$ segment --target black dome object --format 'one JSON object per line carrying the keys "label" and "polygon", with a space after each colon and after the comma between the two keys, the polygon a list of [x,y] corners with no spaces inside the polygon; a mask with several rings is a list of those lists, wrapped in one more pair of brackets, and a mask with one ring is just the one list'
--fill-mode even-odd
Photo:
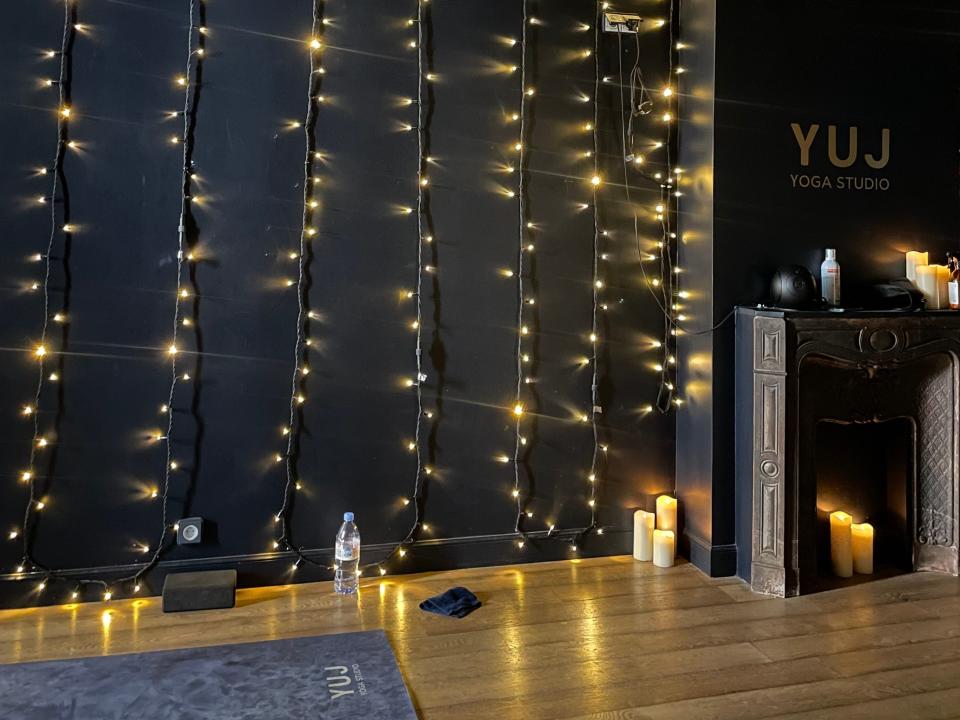
{"label": "black dome object", "polygon": [[819,305],[820,295],[813,275],[808,268],[797,265],[780,267],[774,274],[771,284],[771,300],[774,306],[797,309],[814,307]]}

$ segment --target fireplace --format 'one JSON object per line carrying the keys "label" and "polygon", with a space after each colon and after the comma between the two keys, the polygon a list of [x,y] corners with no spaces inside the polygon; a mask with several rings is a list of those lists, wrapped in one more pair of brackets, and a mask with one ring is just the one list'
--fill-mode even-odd
{"label": "fireplace", "polygon": [[[960,376],[960,315],[949,313],[828,313],[780,311],[740,308],[737,315],[737,470],[738,572],[756,591],[787,597],[893,572],[932,570],[958,574],[958,383]],[[829,561],[829,512],[841,509],[852,514],[855,522],[869,521],[875,528],[875,575],[842,580],[833,576]]]}

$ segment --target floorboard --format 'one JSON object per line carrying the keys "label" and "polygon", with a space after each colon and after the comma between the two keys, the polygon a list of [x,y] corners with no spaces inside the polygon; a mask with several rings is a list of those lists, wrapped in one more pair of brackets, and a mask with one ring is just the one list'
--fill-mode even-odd
{"label": "floorboard", "polygon": [[[618,557],[419,574],[364,581],[358,598],[335,597],[328,583],[240,590],[236,609],[165,615],[154,598],[0,612],[0,663],[136,652],[381,628],[387,630],[422,720],[635,720],[685,718],[960,718],[960,579],[932,573],[904,575],[784,601],[755,595],[740,580],[707,578],[687,563],[666,570]],[[455,585],[466,585],[479,595],[485,606],[462,621],[423,614],[417,607],[422,599]]]}

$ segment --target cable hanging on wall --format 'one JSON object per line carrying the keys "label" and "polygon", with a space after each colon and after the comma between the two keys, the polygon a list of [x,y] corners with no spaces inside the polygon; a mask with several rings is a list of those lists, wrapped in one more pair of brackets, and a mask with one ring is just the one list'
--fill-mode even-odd
{"label": "cable hanging on wall", "polygon": [[[52,353],[46,344],[49,320],[66,322],[63,313],[50,314],[51,302],[49,284],[51,261],[57,230],[56,208],[52,207],[52,230],[47,250],[45,280],[43,284],[45,316],[40,342],[34,350],[41,367],[35,405],[30,409],[36,425],[29,469],[22,472],[21,479],[29,484],[30,492],[22,530],[24,558],[17,571],[41,576],[38,590],[43,590],[52,581],[71,582],[74,587],[70,599],[78,599],[87,586],[94,585],[102,588],[104,601],[112,599],[114,586],[131,584],[132,593],[140,592],[142,577],[155,566],[168,543],[172,526],[168,523],[167,512],[171,475],[179,466],[170,453],[174,414],[173,403],[178,382],[190,380],[189,374],[178,375],[176,359],[181,350],[177,343],[179,327],[191,324],[188,318],[182,317],[181,303],[191,297],[183,282],[183,264],[192,259],[188,248],[185,223],[189,202],[199,199],[190,195],[192,143],[197,84],[196,79],[204,52],[203,0],[189,0],[188,44],[185,74],[176,78],[176,85],[184,88],[183,110],[169,112],[168,117],[183,117],[182,136],[171,136],[170,143],[183,146],[181,202],[176,261],[177,274],[173,330],[173,335],[166,351],[170,359],[171,381],[166,403],[161,407],[167,419],[166,433],[155,438],[166,446],[161,488],[151,494],[162,498],[162,529],[155,547],[138,546],[137,550],[149,556],[131,574],[108,581],[100,578],[76,578],[68,571],[51,569],[36,561],[30,554],[31,524],[34,513],[46,507],[46,499],[36,497],[34,467],[37,449],[47,448],[48,440],[39,433],[39,406],[45,378],[44,359]],[[57,199],[58,182],[63,180],[64,149],[77,146],[67,138],[67,121],[77,115],[70,105],[70,84],[73,44],[76,32],[84,27],[77,22],[77,2],[64,0],[65,20],[61,51],[47,51],[46,58],[60,57],[60,79],[51,83],[59,86],[60,92],[57,151],[53,167],[49,169],[53,176],[53,190],[50,201],[53,207]],[[72,223],[66,222],[59,228],[67,240],[77,229]]]}
{"label": "cable hanging on wall", "polygon": [[575,548],[579,538],[595,530],[599,535],[603,532],[597,522],[597,502],[602,472],[609,446],[601,441],[600,421],[603,411],[599,394],[600,362],[598,347],[607,339],[601,335],[600,312],[606,309],[602,295],[605,284],[601,276],[600,263],[603,256],[601,244],[607,232],[602,229],[599,202],[599,192],[603,182],[600,173],[599,132],[600,45],[602,21],[599,3],[594,22],[594,46],[593,50],[594,82],[592,97],[593,118],[586,128],[591,132],[592,146],[593,170],[590,180],[593,229],[591,287],[592,293],[591,330],[589,335],[591,376],[590,407],[588,415],[593,441],[590,469],[587,478],[589,493],[587,503],[590,509],[590,524],[572,541]]}
{"label": "cable hanging on wall", "polygon": [[[682,170],[672,165],[673,124],[675,117],[673,103],[676,93],[673,86],[674,66],[673,60],[674,38],[673,5],[671,1],[668,19],[655,21],[657,27],[668,26],[669,44],[668,82],[654,96],[646,86],[640,64],[639,36],[634,35],[636,57],[628,78],[624,78],[622,59],[623,55],[621,34],[618,33],[620,123],[621,147],[625,194],[632,213],[633,230],[640,259],[640,268],[645,282],[663,315],[663,339],[654,341],[653,347],[660,350],[661,360],[654,367],[660,379],[655,407],[663,414],[682,404],[682,400],[674,396],[675,387],[673,379],[676,360],[674,353],[675,336],[683,330],[681,323],[685,320],[681,301],[689,295],[677,289],[677,277],[681,270],[673,262],[675,250],[673,242],[677,236],[672,225],[680,192],[676,189]],[[658,202],[650,210],[659,231],[656,254],[644,252],[639,227],[639,216],[632,200],[629,166],[631,162],[635,173],[658,186]],[[654,141],[648,149],[649,153],[663,150],[665,156],[664,169],[651,172],[645,170],[646,157],[636,146],[635,121],[645,117],[652,117],[664,127],[664,141]],[[658,261],[659,275],[651,276],[646,272],[645,262]],[[624,86],[629,87],[629,110],[625,105]]]}

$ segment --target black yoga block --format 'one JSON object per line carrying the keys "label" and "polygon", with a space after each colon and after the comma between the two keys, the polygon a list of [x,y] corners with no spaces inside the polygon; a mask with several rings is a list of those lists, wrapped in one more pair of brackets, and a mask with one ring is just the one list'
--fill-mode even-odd
{"label": "black yoga block", "polygon": [[218,570],[216,571],[192,572],[169,574],[165,578],[162,596],[162,612],[176,612],[209,609],[228,608],[234,607],[237,576],[236,570]]}

